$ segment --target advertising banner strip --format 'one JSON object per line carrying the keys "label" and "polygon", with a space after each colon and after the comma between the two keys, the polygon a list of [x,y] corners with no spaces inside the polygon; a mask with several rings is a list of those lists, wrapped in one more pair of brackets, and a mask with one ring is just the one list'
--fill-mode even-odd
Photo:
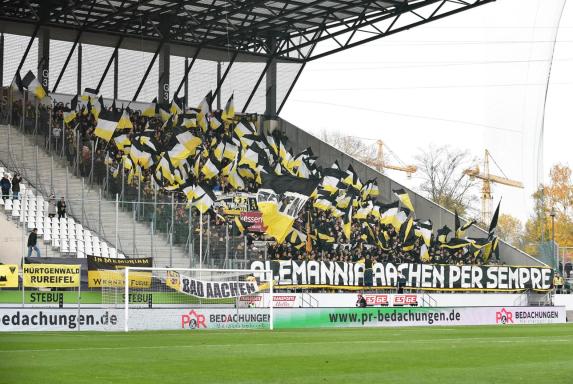
{"label": "advertising banner strip", "polygon": [[252,261],[250,268],[253,272],[272,269],[274,283],[281,288],[324,288],[354,290],[366,287],[374,289],[395,288],[399,285],[408,289],[462,291],[522,291],[527,290],[546,291],[552,289],[554,272],[551,268],[514,266],[442,265],[411,263],[396,264],[390,263],[373,263],[372,269],[365,270],[365,265],[361,263],[335,262],[324,261],[275,260],[271,261]]}
{"label": "advertising banner strip", "polygon": [[174,272],[170,272],[167,278],[166,285],[182,293],[200,298],[211,299],[236,298],[242,296],[251,295],[259,291],[259,287],[256,281],[205,281],[199,280]]}
{"label": "advertising banner strip", "polygon": [[[116,259],[94,256],[88,256],[88,288],[95,288],[108,287],[121,288],[125,286],[125,277],[123,269],[127,267],[153,267],[153,261],[152,257],[144,258]],[[133,288],[147,288],[151,287],[151,283],[152,273],[141,271],[130,271],[129,278],[129,285]]]}
{"label": "advertising banner strip", "polygon": [[275,328],[314,328],[377,327],[418,326],[488,325],[541,324],[566,323],[565,307],[432,307],[418,308],[414,307],[400,308],[390,308],[378,307],[376,308],[288,308],[277,310],[275,321]]}
{"label": "advertising banner strip", "polygon": [[[273,322],[276,329],[311,328],[390,327],[479,325],[506,326],[525,324],[557,324],[566,322],[565,307],[473,307],[389,308],[377,307],[375,308],[288,308],[276,309]],[[133,308],[129,314],[129,330],[176,330],[229,329],[268,328],[271,320],[269,310],[261,308]],[[43,308],[0,308],[0,331],[75,331],[79,330],[102,331],[124,331],[124,313],[123,309],[99,308],[75,309]]]}
{"label": "advertising banner strip", "polygon": [[18,288],[18,276],[19,266],[15,264],[7,264],[3,265],[0,265],[0,288]]}
{"label": "advertising banner strip", "polygon": [[81,265],[59,264],[24,264],[23,271],[23,279],[25,287],[45,288],[55,288],[78,287],[80,283],[80,277]]}

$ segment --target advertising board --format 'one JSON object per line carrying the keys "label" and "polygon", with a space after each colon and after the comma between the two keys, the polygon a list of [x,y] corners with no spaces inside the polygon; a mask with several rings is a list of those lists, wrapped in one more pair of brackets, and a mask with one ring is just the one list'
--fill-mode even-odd
{"label": "advertising board", "polygon": [[430,308],[404,307],[400,308],[368,307],[366,308],[302,308],[277,310],[274,324],[276,329],[293,328],[334,328],[357,327],[392,327],[415,326],[444,326],[467,325],[501,325],[565,323],[565,307],[450,307]]}
{"label": "advertising board", "polygon": [[[566,322],[565,307],[438,307],[427,308],[413,307],[322,308],[295,308],[283,307],[274,309],[274,329],[309,328],[387,327],[436,326],[481,325],[552,324]],[[206,329],[270,329],[270,310],[266,308],[213,308],[190,307],[186,308],[129,308],[129,330],[189,330],[194,331]],[[80,310],[68,308],[0,308],[0,331],[124,331],[124,313],[122,308],[85,308]]]}

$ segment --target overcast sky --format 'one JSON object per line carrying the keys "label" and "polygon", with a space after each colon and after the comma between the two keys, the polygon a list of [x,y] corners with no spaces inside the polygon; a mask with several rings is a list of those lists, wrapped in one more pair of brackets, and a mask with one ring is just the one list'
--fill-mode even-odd
{"label": "overcast sky", "polygon": [[[404,163],[412,163],[420,150],[432,145],[446,144],[469,151],[481,160],[485,148],[489,149],[502,171],[493,166],[492,173],[523,181],[525,190],[495,185],[493,191],[495,204],[503,196],[502,211],[524,220],[531,215],[532,203],[530,196],[538,182],[548,179],[548,170],[555,162],[573,166],[571,116],[573,83],[573,4],[565,5],[559,30],[556,29],[564,0],[500,0],[466,12],[311,62],[306,67],[280,116],[304,129],[319,134],[321,130],[334,131],[374,140],[382,138]],[[556,32],[558,32],[547,102],[542,162],[538,162],[538,149],[547,77]],[[414,176],[410,181],[400,172],[388,171],[388,175],[410,187],[414,187],[421,181]],[[543,168],[545,174],[537,176],[538,164]]]}

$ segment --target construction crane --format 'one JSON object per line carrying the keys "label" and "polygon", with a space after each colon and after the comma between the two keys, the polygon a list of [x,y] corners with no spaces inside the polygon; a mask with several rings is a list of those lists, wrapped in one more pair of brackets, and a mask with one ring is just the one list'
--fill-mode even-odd
{"label": "construction crane", "polygon": [[[384,143],[381,139],[376,141],[377,149],[376,159],[368,158],[364,158],[362,156],[359,160],[366,164],[373,167],[380,172],[384,173],[384,169],[388,169],[400,171],[407,173],[408,178],[417,171],[417,167],[413,165],[406,165],[393,153],[391,149],[384,145]],[[384,159],[384,150],[385,146],[388,151],[398,162],[403,163],[400,165],[388,164]]]}
{"label": "construction crane", "polygon": [[[487,149],[485,151],[483,172],[480,172],[479,164],[474,168],[467,169],[463,172],[472,178],[477,178],[483,181],[481,196],[482,200],[481,219],[482,223],[490,223],[492,212],[492,201],[493,199],[491,191],[491,184],[496,183],[518,188],[523,188],[522,182],[510,179],[506,176],[497,164]],[[491,159],[505,177],[490,174],[489,160]]]}

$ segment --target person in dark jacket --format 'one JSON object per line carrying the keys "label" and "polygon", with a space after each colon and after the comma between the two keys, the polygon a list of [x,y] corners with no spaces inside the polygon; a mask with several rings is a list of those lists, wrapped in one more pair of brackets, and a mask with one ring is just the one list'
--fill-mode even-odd
{"label": "person in dark jacket", "polygon": [[30,234],[28,238],[27,244],[28,248],[28,257],[30,257],[33,249],[36,253],[37,257],[41,257],[41,254],[39,249],[37,245],[37,228],[34,228]]}
{"label": "person in dark jacket", "polygon": [[2,195],[2,199],[5,200],[9,198],[10,189],[11,187],[11,183],[9,179],[8,178],[7,174],[4,174],[2,179],[0,180],[0,184]]}
{"label": "person in dark jacket", "polygon": [[66,203],[64,197],[62,196],[60,200],[59,202],[58,200],[57,207],[58,219],[65,218],[66,214]]}
{"label": "person in dark jacket", "polygon": [[356,304],[356,307],[364,308],[368,305],[367,304],[366,300],[362,294],[358,294],[357,300],[355,306]]}
{"label": "person in dark jacket", "polygon": [[13,200],[17,200],[20,190],[20,184],[22,180],[22,179],[19,174],[20,173],[16,173],[12,179],[12,184]]}

